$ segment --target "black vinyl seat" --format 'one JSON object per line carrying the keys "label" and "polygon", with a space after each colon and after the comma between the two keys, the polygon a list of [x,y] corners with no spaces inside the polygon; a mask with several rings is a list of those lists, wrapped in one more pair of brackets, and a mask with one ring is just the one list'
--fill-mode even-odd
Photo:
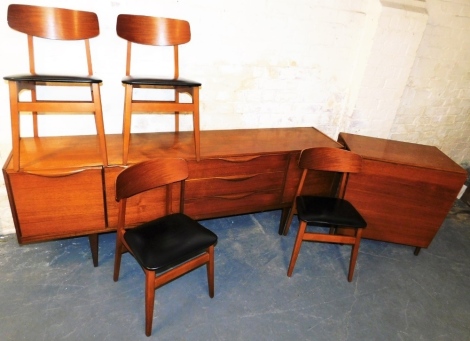
{"label": "black vinyl seat", "polygon": [[329,224],[339,226],[346,228],[363,228],[368,225],[361,215],[349,201],[342,199],[327,197],[304,196],[300,196],[296,198],[298,216],[299,220],[305,221],[309,224]]}
{"label": "black vinyl seat", "polygon": [[175,213],[143,224],[138,227],[126,231],[124,238],[131,249],[135,258],[141,266],[149,270],[153,270],[158,273],[166,270],[205,251],[209,246],[214,245],[217,241],[217,236],[211,231],[204,227],[196,221],[181,213]]}

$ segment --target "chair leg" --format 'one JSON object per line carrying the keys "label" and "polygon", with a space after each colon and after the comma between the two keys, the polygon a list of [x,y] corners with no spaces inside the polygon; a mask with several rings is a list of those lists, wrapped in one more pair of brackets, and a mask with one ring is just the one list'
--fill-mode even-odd
{"label": "chair leg", "polygon": [[[179,111],[176,111],[174,116],[175,124],[174,130],[175,132],[179,132],[179,128],[180,124],[179,125],[180,119],[180,115]],[[179,103],[179,93],[175,88],[175,103]]]}
{"label": "chair leg", "polygon": [[96,128],[98,137],[99,138],[100,152],[102,159],[103,165],[106,166],[108,165],[107,149],[106,145],[106,141],[104,127],[104,123],[103,119],[101,98],[99,84],[94,82],[91,87],[92,95],[93,102],[95,106],[95,112],[94,112]]}
{"label": "chair leg", "polygon": [[126,84],[125,89],[125,100],[124,104],[123,125],[123,165],[127,165],[128,159],[129,148],[130,140],[131,122],[132,110],[132,95],[133,89],[132,85]]}
{"label": "chair leg", "polygon": [[13,165],[14,171],[19,171],[20,167],[20,116],[19,118],[20,113],[18,110],[19,93],[17,92],[19,91],[17,83],[13,81],[9,81],[10,108],[11,120],[12,145]]}
{"label": "chair leg", "polygon": [[290,263],[288,268],[287,277],[291,277],[300,250],[307,223],[303,221],[301,221],[299,225],[299,228],[296,239],[293,249],[291,258]]}
{"label": "chair leg", "polygon": [[199,88],[194,86],[192,94],[194,107],[193,112],[193,122],[194,138],[195,146],[196,160],[200,162],[200,130],[199,109]]}
{"label": "chair leg", "polygon": [[209,255],[209,260],[206,265],[207,267],[207,275],[209,291],[209,295],[212,299],[214,296],[214,245],[213,245],[209,247],[207,251]]}
{"label": "chair leg", "polygon": [[119,236],[116,233],[116,242],[115,255],[114,270],[113,279],[115,282],[118,281],[120,269],[121,259],[122,258],[123,246],[122,242]]}
{"label": "chair leg", "polygon": [[357,229],[356,230],[356,240],[352,247],[351,253],[349,270],[348,277],[348,281],[351,282],[353,278],[355,267],[356,262],[358,254],[360,244],[361,240],[362,230],[363,229],[359,228]]}
{"label": "chair leg", "polygon": [[[32,112],[33,124],[33,135],[34,137],[38,137],[38,114],[35,110],[35,112]],[[32,90],[31,88],[31,102],[36,102],[37,100],[36,86],[33,86]]]}
{"label": "chair leg", "polygon": [[152,331],[153,313],[154,309],[155,291],[155,271],[144,270],[146,279],[145,288],[145,332],[146,336],[150,336]]}

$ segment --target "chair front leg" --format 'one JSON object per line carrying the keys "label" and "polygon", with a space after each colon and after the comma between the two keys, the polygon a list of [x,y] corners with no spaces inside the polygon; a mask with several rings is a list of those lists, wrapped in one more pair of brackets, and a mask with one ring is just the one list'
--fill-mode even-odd
{"label": "chair front leg", "polygon": [[153,314],[154,310],[155,290],[155,271],[152,271],[144,269],[146,279],[145,286],[145,332],[146,336],[150,336],[152,331]]}
{"label": "chair front leg", "polygon": [[350,262],[348,278],[348,281],[351,282],[353,278],[355,267],[356,262],[360,245],[362,233],[362,228],[358,228],[357,230],[356,228],[356,240],[354,244],[352,246]]}
{"label": "chair front leg", "polygon": [[304,235],[306,229],[307,223],[303,221],[301,221],[299,225],[299,228],[296,239],[293,249],[291,258],[287,274],[288,277],[291,277],[300,250]]}
{"label": "chair front leg", "polygon": [[209,291],[209,295],[212,299],[214,296],[214,263],[215,265],[214,258],[214,245],[213,245],[209,247],[207,251],[209,255],[209,260],[206,265],[207,267],[207,275]]}
{"label": "chair front leg", "polygon": [[116,236],[116,242],[115,255],[114,270],[113,279],[115,282],[118,281],[120,269],[121,259],[123,251],[123,245],[120,237],[117,233]]}

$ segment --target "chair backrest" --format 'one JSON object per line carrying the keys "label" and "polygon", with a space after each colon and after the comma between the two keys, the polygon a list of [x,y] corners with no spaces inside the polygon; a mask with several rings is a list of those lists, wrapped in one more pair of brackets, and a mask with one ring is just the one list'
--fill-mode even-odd
{"label": "chair backrest", "polygon": [[363,160],[361,156],[352,152],[343,149],[326,147],[304,149],[301,153],[299,161],[299,167],[303,169],[303,171],[299,185],[297,195],[300,195],[306,177],[307,171],[312,170],[334,172],[342,174],[338,190],[337,196],[343,198],[349,173],[361,173]]}
{"label": "chair backrest", "polygon": [[172,193],[171,184],[181,182],[180,205],[180,212],[182,212],[184,193],[184,181],[188,176],[188,165],[184,159],[176,159],[154,159],[138,163],[123,170],[116,178],[116,201],[120,202],[137,194],[151,190],[159,187],[166,186],[167,208],[167,213],[171,212],[171,197]]}
{"label": "chair backrest", "polygon": [[120,14],[117,19],[116,30],[118,36],[128,41],[127,48],[126,75],[130,76],[131,56],[131,47],[132,43],[147,45],[162,46],[174,46],[174,78],[177,79],[179,75],[179,66],[178,45],[184,44],[190,41],[191,35],[189,22],[184,20],[156,17],[138,15]]}
{"label": "chair backrest", "polygon": [[100,34],[98,17],[95,13],[91,12],[59,8],[35,6],[29,5],[11,4],[8,8],[7,20],[9,26],[13,29],[26,34],[28,37],[28,42],[30,69],[31,73],[35,74],[34,54],[33,37],[57,40],[84,40],[85,44],[89,75],[93,75],[91,60],[91,56],[89,43],[89,39],[96,37]]}

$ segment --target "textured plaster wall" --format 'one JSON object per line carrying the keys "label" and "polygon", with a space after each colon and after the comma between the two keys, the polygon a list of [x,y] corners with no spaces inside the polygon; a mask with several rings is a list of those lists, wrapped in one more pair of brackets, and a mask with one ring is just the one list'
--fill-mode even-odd
{"label": "textured plaster wall", "polygon": [[[125,43],[115,35],[115,19],[120,12],[181,18],[191,21],[192,41],[181,49],[181,76],[201,81],[201,129],[214,129],[314,126],[335,140],[340,131],[435,145],[461,165],[470,162],[470,124],[469,120],[470,78],[470,2],[466,0],[386,0],[242,0],[234,2],[210,0],[191,1],[185,0],[116,0],[112,1],[70,0],[66,2],[57,0],[19,1],[15,2],[89,10],[96,12],[100,18],[101,35],[92,41],[95,74],[103,79],[102,96],[106,133],[120,133],[122,121],[123,90],[120,80],[124,72]],[[0,35],[9,45],[0,51],[0,75],[27,71],[26,39],[21,35],[11,30],[6,23],[7,0],[0,3]],[[79,119],[53,116],[40,118],[41,135],[64,134],[94,134],[93,118]],[[0,160],[3,164],[11,149],[8,88],[5,81],[0,87]],[[66,51],[66,62],[61,62],[50,47],[53,42],[41,42],[37,48],[46,51],[47,57],[37,62],[38,71],[51,71],[55,68],[64,69],[78,58],[73,43]],[[0,186],[0,234],[14,231],[9,205],[2,180]],[[147,131],[158,125],[158,130],[169,130],[171,118],[145,116],[133,122],[133,131]],[[158,60],[146,48],[140,48],[142,54],[134,71],[140,73],[168,58],[166,54]],[[22,118],[22,135],[32,135],[28,115]],[[191,129],[189,116],[183,122],[183,128]]]}

